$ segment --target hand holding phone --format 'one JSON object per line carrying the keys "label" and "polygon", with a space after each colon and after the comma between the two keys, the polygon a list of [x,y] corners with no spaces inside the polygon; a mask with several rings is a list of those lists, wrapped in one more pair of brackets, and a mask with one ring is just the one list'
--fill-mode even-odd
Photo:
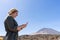
{"label": "hand holding phone", "polygon": [[26,24],[22,24],[22,27],[25,28],[27,26],[28,22]]}
{"label": "hand holding phone", "polygon": [[19,30],[17,31],[19,31],[27,26],[28,22],[25,24],[20,25],[17,29]]}

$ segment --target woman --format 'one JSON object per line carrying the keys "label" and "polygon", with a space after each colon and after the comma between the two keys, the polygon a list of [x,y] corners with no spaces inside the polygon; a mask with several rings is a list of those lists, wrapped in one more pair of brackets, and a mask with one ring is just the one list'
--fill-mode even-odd
{"label": "woman", "polygon": [[7,40],[18,40],[18,33],[19,31],[27,26],[27,22],[26,24],[23,24],[19,26],[18,25],[15,19],[13,19],[17,17],[15,16],[18,16],[18,10],[14,8],[12,9],[8,12],[9,14],[9,15],[4,22],[6,32],[8,32],[6,34]]}

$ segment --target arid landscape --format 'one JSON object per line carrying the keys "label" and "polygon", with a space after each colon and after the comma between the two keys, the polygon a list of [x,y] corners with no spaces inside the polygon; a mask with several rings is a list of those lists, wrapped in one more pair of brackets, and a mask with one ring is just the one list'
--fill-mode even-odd
{"label": "arid landscape", "polygon": [[[57,31],[49,28],[44,28],[40,30],[35,33],[34,33],[27,35],[23,35],[19,36],[18,40],[60,40],[60,32]],[[4,36],[0,36],[0,40],[3,40]]]}

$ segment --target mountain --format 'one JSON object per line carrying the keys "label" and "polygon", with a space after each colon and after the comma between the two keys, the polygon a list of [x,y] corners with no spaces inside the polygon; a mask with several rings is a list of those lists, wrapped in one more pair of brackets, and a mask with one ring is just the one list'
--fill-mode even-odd
{"label": "mountain", "polygon": [[44,29],[40,29],[40,30],[35,33],[37,34],[60,34],[60,32],[57,31],[53,29],[49,28],[42,28]]}

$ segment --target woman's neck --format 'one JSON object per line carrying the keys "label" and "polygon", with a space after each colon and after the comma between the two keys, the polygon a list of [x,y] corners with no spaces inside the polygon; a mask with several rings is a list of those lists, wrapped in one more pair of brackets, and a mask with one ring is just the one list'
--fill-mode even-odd
{"label": "woman's neck", "polygon": [[10,16],[14,18],[14,16],[12,15],[8,15]]}

